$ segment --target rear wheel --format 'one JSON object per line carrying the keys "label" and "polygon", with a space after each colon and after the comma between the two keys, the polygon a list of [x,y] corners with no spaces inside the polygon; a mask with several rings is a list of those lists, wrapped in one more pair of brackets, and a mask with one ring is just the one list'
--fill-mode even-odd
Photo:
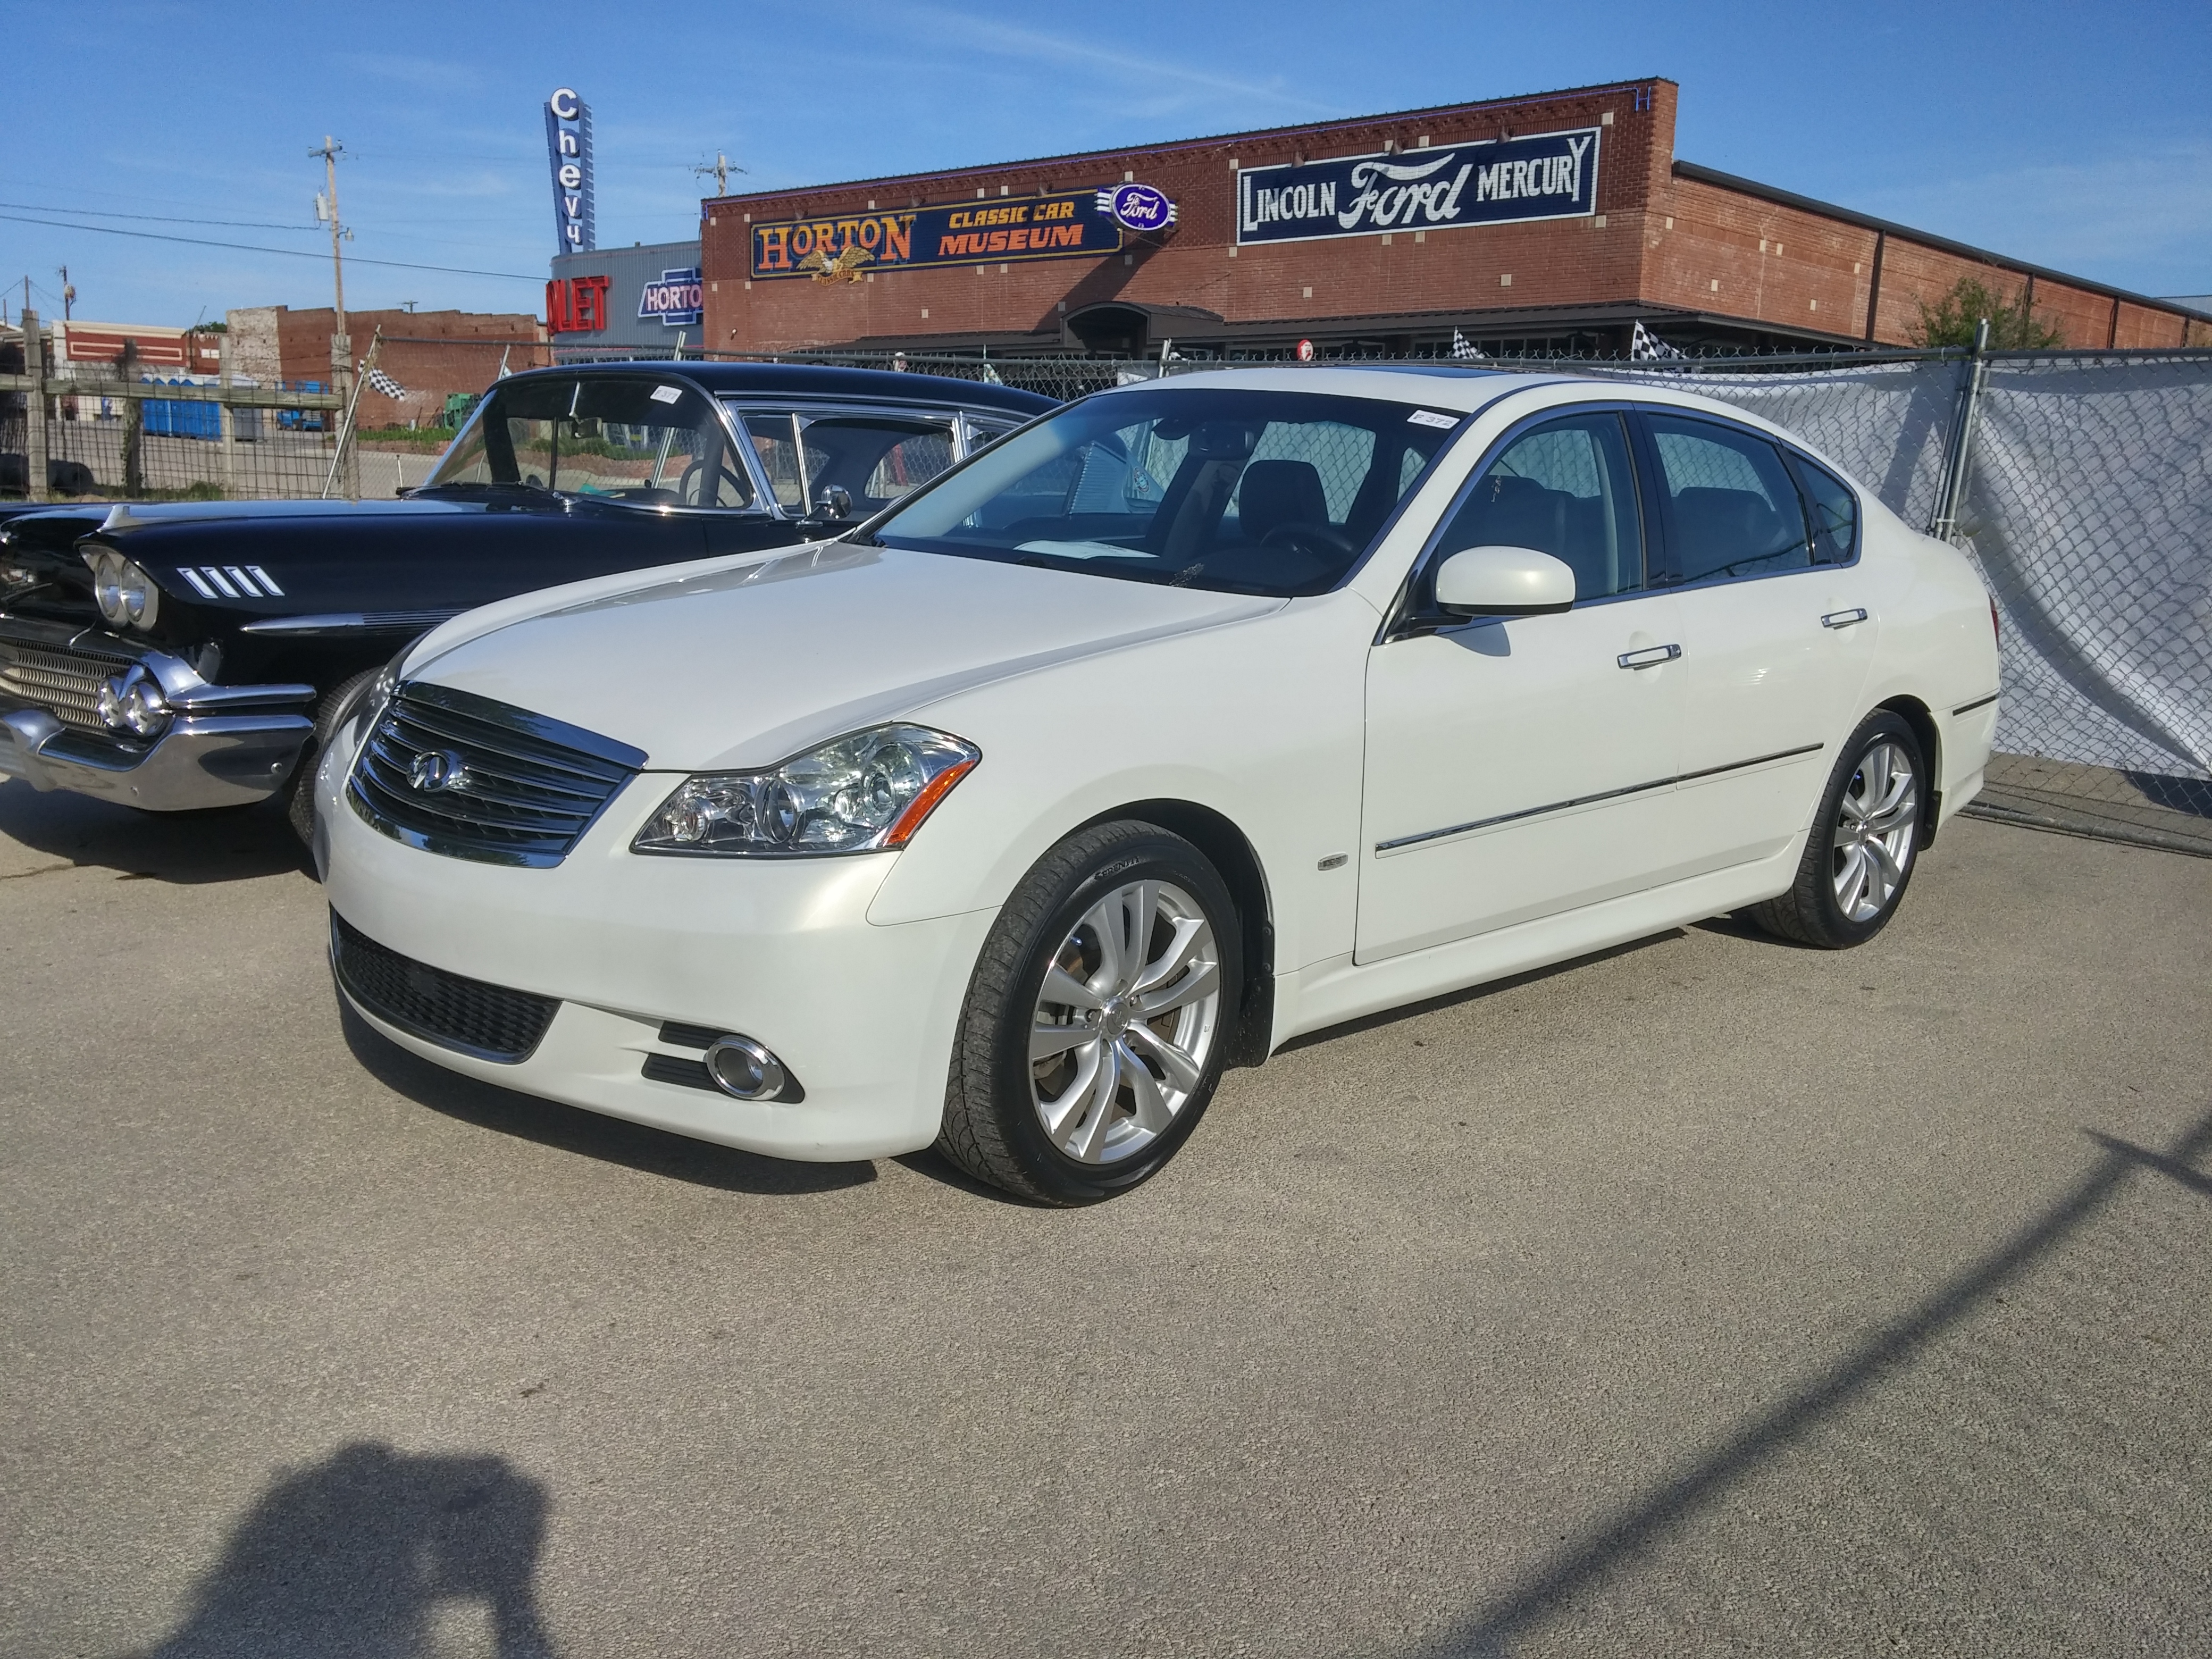
{"label": "rear wheel", "polygon": [[1846,948],[1874,937],[1893,915],[1908,884],[1923,830],[1925,763],[1917,738],[1901,716],[1879,709],[1852,733],[1822,798],[1795,882],[1788,892],[1753,907],[1749,914],[1763,928],[1781,937],[1825,948]]}
{"label": "rear wheel", "polygon": [[1232,900],[1215,870],[1191,843],[1153,825],[1126,821],[1097,826],[1064,841],[1034,867],[1000,913],[979,960],[962,1013],[939,1148],[975,1176],[1037,1201],[1064,1205],[1092,1203],[1141,1183],[1161,1168],[1192,1133],[1222,1073],[1241,987],[1240,932]]}

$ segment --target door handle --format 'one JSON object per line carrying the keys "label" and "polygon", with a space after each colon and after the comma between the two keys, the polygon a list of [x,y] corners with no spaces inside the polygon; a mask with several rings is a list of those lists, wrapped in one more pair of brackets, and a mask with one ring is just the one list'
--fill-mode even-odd
{"label": "door handle", "polygon": [[1824,629],[1840,629],[1866,621],[1869,613],[1863,608],[1855,608],[1826,614],[1820,617],[1820,624]]}
{"label": "door handle", "polygon": [[1680,644],[1667,644],[1621,653],[1617,659],[1618,665],[1624,669],[1637,670],[1657,665],[1677,659],[1683,654]]}

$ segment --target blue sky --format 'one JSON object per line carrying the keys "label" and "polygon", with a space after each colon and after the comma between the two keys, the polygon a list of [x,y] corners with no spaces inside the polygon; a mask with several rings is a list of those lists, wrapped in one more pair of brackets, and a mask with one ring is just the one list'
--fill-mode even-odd
{"label": "blue sky", "polygon": [[[246,304],[327,305],[329,262],[58,228],[27,217],[325,252],[312,222],[322,164],[307,155],[327,131],[343,142],[349,305],[538,311],[553,231],[540,103],[555,85],[575,85],[595,108],[601,245],[687,236],[702,187],[690,168],[721,149],[750,171],[732,186],[764,188],[1166,139],[1652,76],[1680,82],[1680,156],[2148,294],[2212,292],[2212,103],[2203,94],[2209,30],[2203,3],[1766,5],[1553,3],[1121,3],[1060,7],[814,0],[806,5],[198,5],[32,3],[6,8],[12,76],[0,154],[0,273],[12,319],[27,273],[40,311],[58,313],[58,265],[68,264],[82,318],[181,325]],[[374,267],[369,258],[518,274],[523,280]]]}

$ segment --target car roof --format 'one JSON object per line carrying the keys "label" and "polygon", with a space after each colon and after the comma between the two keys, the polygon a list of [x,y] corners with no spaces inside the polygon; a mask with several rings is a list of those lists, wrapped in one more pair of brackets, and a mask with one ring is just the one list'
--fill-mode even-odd
{"label": "car roof", "polygon": [[1429,404],[1439,410],[1464,414],[1483,407],[1507,393],[1561,377],[1467,368],[1440,362],[1344,365],[1291,363],[1176,374],[1164,380],[1145,380],[1095,395],[1107,396],[1169,387],[1304,392],[1325,395]]}
{"label": "car roof", "polygon": [[681,361],[636,359],[564,365],[510,375],[513,380],[553,375],[654,373],[681,375],[705,391],[716,395],[761,394],[781,397],[820,397],[910,403],[948,404],[975,410],[998,410],[1025,418],[1058,406],[1058,399],[988,382],[920,374],[809,364]]}

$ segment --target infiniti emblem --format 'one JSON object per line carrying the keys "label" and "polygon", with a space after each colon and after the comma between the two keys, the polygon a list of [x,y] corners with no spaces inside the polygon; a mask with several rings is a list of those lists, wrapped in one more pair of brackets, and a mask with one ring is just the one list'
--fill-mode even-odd
{"label": "infiniti emblem", "polygon": [[426,750],[416,755],[409,764],[409,781],[415,790],[427,793],[459,787],[465,778],[465,765],[460,757],[450,751]]}

